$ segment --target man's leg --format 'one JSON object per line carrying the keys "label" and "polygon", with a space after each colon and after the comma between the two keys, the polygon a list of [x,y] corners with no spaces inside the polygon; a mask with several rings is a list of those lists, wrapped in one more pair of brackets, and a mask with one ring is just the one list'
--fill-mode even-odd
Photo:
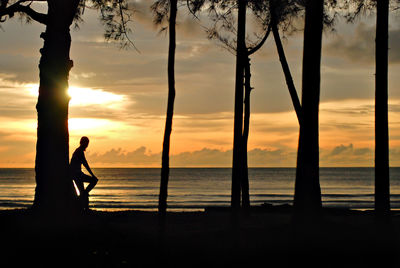
{"label": "man's leg", "polygon": [[82,181],[84,182],[88,182],[89,184],[85,190],[85,191],[87,194],[94,188],[98,181],[98,179],[88,175],[84,174],[83,174],[81,178]]}

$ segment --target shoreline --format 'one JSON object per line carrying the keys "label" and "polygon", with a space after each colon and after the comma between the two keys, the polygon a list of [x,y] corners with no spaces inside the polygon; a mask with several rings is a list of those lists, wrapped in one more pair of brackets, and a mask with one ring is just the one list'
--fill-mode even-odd
{"label": "shoreline", "polygon": [[[129,206],[123,207],[98,207],[90,206],[90,211],[103,212],[128,212],[132,211],[143,212],[152,212],[156,213],[159,209],[155,206],[147,207],[141,206],[133,207]],[[204,206],[170,207],[167,208],[167,212],[176,213],[197,212],[218,211],[222,211],[226,210],[230,211],[230,206]],[[281,204],[268,203],[264,203],[260,205],[252,205],[251,208],[252,212],[263,211],[267,212],[270,210],[288,210],[292,209],[292,204],[287,203]],[[331,206],[327,206],[323,204],[322,209],[325,210],[339,210],[346,211],[369,212],[373,212],[375,208],[371,207],[361,207]],[[31,206],[5,206],[0,207],[0,211],[25,210],[29,210]],[[400,206],[395,208],[391,208],[391,214],[395,213],[400,212]]]}

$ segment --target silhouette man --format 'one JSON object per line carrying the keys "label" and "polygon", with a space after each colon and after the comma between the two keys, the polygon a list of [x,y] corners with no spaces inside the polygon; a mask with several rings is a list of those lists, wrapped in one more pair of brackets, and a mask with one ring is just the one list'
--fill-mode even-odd
{"label": "silhouette man", "polygon": [[[94,188],[98,181],[97,177],[95,176],[90,168],[85,156],[84,152],[89,145],[89,141],[88,137],[84,136],[80,139],[80,145],[74,152],[71,159],[70,166],[70,170],[72,178],[75,182],[76,185],[80,193],[80,198],[83,203],[84,208],[88,210],[88,205],[89,201],[88,200],[89,192]],[[81,168],[82,164],[90,174],[90,176],[82,172]],[[84,182],[90,183],[85,190],[84,186]]]}

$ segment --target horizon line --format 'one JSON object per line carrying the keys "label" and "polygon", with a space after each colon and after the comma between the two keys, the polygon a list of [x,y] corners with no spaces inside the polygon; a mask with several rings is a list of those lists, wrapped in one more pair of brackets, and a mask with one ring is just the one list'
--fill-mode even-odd
{"label": "horizon line", "polygon": [[[102,168],[113,169],[161,169],[161,165],[160,167],[149,166],[137,167],[128,167],[120,166],[122,167],[114,166],[104,166],[102,167],[98,166],[94,166],[90,168],[98,169]],[[233,167],[229,166],[178,166],[174,167],[170,167],[170,169],[194,169],[198,168],[199,169],[203,168],[228,169],[226,168],[230,169]],[[373,166],[321,166],[318,168],[376,168]],[[248,167],[249,169],[253,168],[296,168],[296,166],[251,166],[253,167]],[[33,169],[36,167],[25,167],[21,166],[19,167],[4,167],[0,166],[0,169]],[[399,168],[400,166],[391,166],[388,168]]]}

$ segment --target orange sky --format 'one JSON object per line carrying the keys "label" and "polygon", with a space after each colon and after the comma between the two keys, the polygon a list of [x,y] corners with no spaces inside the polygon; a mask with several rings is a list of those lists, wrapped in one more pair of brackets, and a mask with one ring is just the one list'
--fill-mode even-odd
{"label": "orange sky", "polygon": [[[92,166],[137,167],[159,166],[167,96],[167,76],[166,72],[168,41],[164,34],[157,34],[146,8],[137,14],[133,29],[135,43],[141,53],[131,50],[121,50],[114,44],[105,43],[102,36],[103,30],[94,11],[88,10],[80,30],[72,32],[71,58],[75,61],[70,76],[70,150],[73,151],[82,135],[90,136],[91,142],[87,152],[87,157]],[[215,42],[209,41],[199,24],[182,12],[179,18],[176,63],[176,96],[175,113],[171,145],[171,166],[230,166],[233,135],[234,57]],[[323,54],[320,115],[320,156],[321,166],[373,166],[374,131],[374,19],[372,16],[359,21],[354,25],[347,25],[339,21],[335,33],[326,32],[323,43]],[[36,124],[35,106],[37,94],[39,50],[43,44],[39,36],[44,29],[41,25],[31,24],[25,25],[13,19],[3,24],[0,47],[0,125],[0,167],[34,167]],[[272,38],[252,59],[252,112],[249,142],[249,166],[295,166],[298,132],[298,127]],[[400,69],[400,19],[394,16],[391,20],[390,47],[389,105],[391,166],[400,166],[400,77],[396,76]],[[299,94],[301,74],[302,34],[298,33],[285,39],[284,44]]]}

